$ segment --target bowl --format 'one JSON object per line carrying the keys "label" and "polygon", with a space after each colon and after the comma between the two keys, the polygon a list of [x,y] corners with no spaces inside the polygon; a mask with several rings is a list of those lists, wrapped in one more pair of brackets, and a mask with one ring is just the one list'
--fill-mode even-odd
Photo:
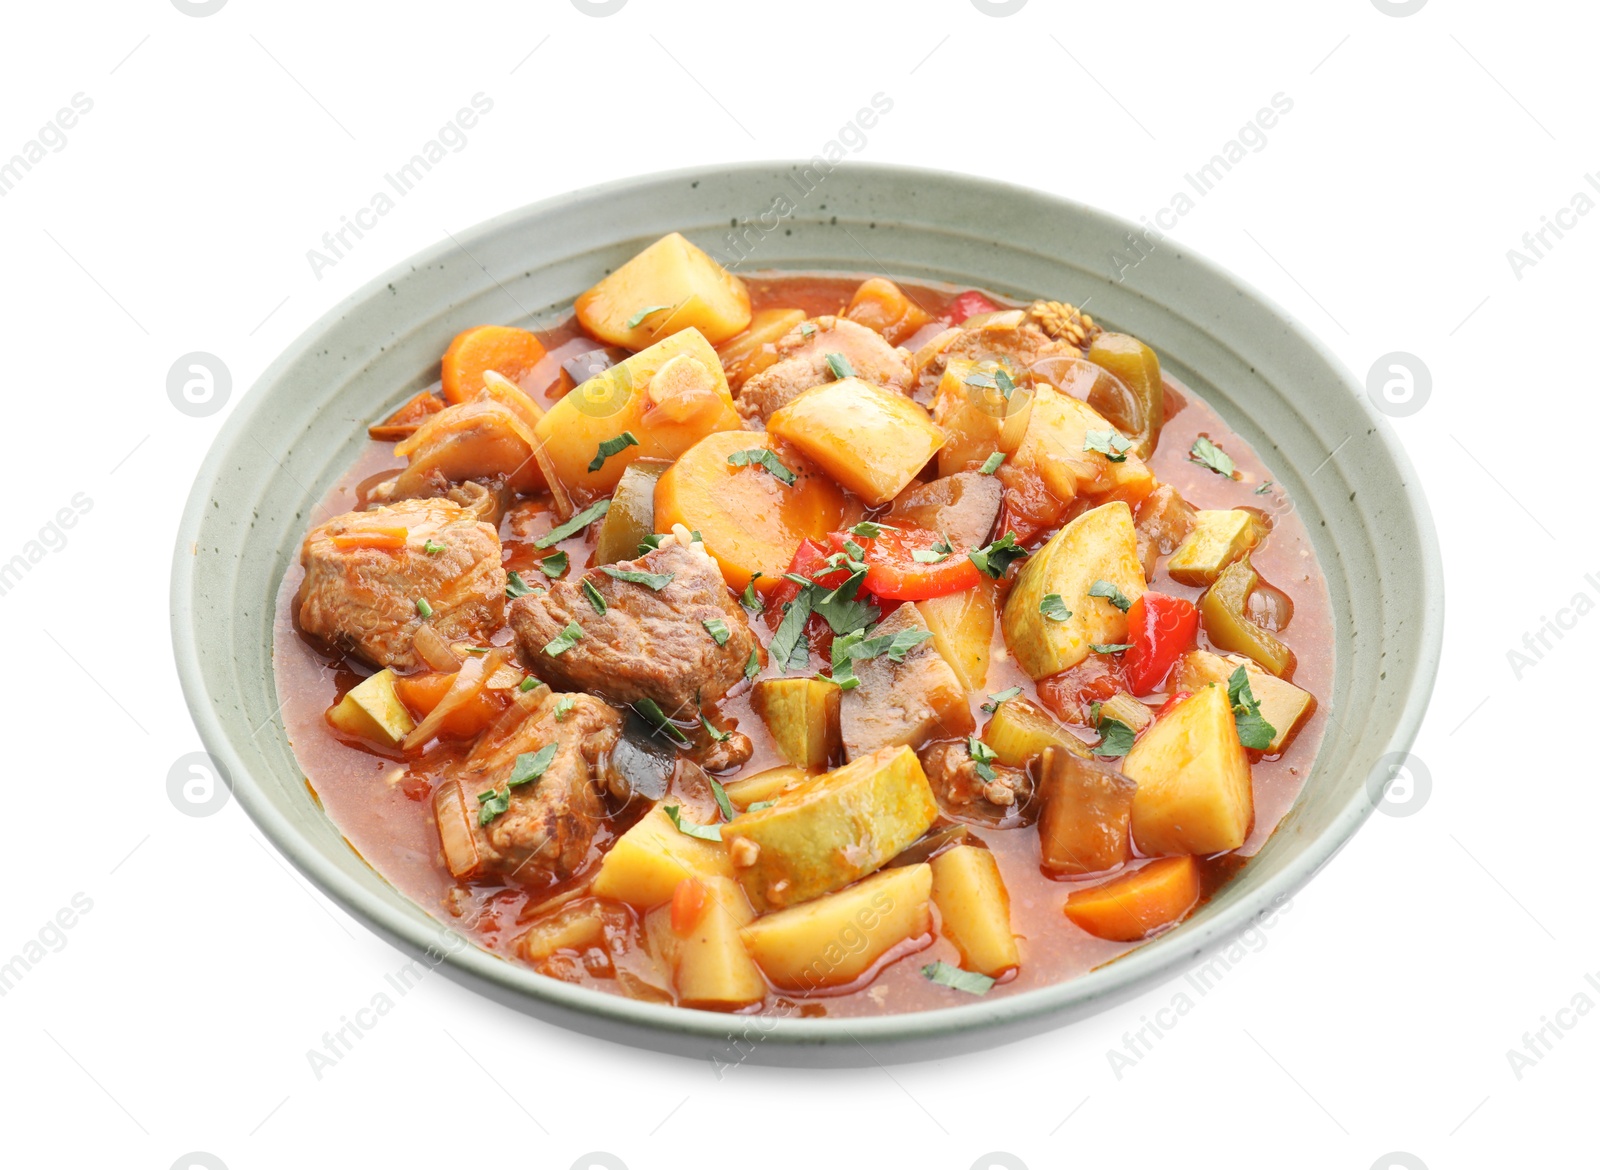
{"label": "bowl", "polygon": [[[1377,761],[1411,746],[1435,680],[1443,623],[1441,562],[1429,509],[1407,457],[1356,381],[1307,330],[1254,289],[1167,240],[1132,269],[1112,263],[1136,225],[1064,199],[986,179],[889,166],[769,163],[677,171],[594,187],[507,213],[428,250],[372,281],[306,331],[260,378],[223,426],[197,477],[177,535],[171,597],[175,657],[188,704],[205,747],[260,830],[321,890],[398,947],[495,999],[592,1036],[724,1062],[849,1065],[935,1057],[1024,1037],[1099,1010],[1156,984],[1269,913],[1328,862],[1381,800]],[[676,229],[741,272],[771,269],[867,271],[1089,304],[1096,319],[1141,337],[1255,449],[1302,514],[1328,582],[1337,651],[1326,738],[1300,798],[1255,858],[1188,922],[1112,963],[1068,982],[990,1002],[866,1019],[745,1018],[639,1002],[562,983],[475,947],[395,890],[354,852],[311,795],[277,716],[271,653],[276,589],[297,551],[314,506],[368,442],[356,420],[376,418],[435,379],[440,353],[459,329],[485,322],[543,325],[563,313],[576,295],[657,237]]]}

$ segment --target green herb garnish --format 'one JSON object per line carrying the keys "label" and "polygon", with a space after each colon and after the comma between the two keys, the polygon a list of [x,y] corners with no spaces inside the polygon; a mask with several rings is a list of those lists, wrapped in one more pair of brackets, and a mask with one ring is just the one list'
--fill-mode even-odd
{"label": "green herb garnish", "polygon": [[[646,319],[656,313],[672,308],[671,304],[665,304],[645,307],[634,314],[625,322],[625,327],[630,330],[638,327]],[[591,471],[597,469],[591,467]]]}
{"label": "green herb garnish", "polygon": [[420,598],[416,600],[415,607],[418,614],[425,619],[431,617],[433,613],[433,609],[430,603],[425,599]]}
{"label": "green herb garnish", "polygon": [[1068,610],[1061,595],[1054,593],[1043,596],[1039,603],[1039,609],[1042,615],[1052,621],[1065,621],[1072,617],[1072,612]]}
{"label": "green herb garnish", "polygon": [[745,608],[756,613],[764,612],[764,603],[755,591],[755,581],[764,575],[757,571],[752,575],[740,596],[740,604]]}
{"label": "green herb garnish", "polygon": [[521,682],[518,687],[519,692],[525,693],[530,691],[540,684],[540,680],[531,675],[524,678]]}
{"label": "green herb garnish", "polygon": [[766,800],[752,803],[744,810],[748,813],[758,812],[775,806],[777,802],[773,800]]}
{"label": "green herb garnish", "polygon": [[659,591],[672,581],[675,575],[671,573],[657,574],[642,571],[622,570],[609,565],[599,567],[601,571],[615,579],[645,586],[653,591]]}
{"label": "green herb garnish", "polygon": [[761,668],[759,658],[759,650],[753,647],[746,664],[744,672],[744,676],[746,680],[754,679],[759,673]]}
{"label": "green herb garnish", "polygon": [[634,710],[651,725],[653,730],[662,732],[679,745],[687,745],[689,741],[686,735],[669,719],[655,700],[646,697],[633,704]]}
{"label": "green herb garnish", "polygon": [[586,576],[581,583],[581,589],[597,616],[603,616],[607,611],[607,604],[604,597],[593,582]]}
{"label": "green herb garnish", "polygon": [[1083,447],[1085,452],[1099,452],[1105,455],[1110,462],[1117,463],[1125,462],[1134,443],[1116,431],[1087,431]]}
{"label": "green herb garnish", "polygon": [[1235,462],[1219,447],[1206,437],[1202,436],[1196,439],[1190,448],[1189,455],[1190,460],[1228,478],[1233,478],[1235,473]]}
{"label": "green herb garnish", "polygon": [[734,452],[728,456],[727,461],[732,466],[758,466],[764,468],[782,483],[791,486],[797,481],[796,473],[784,465],[773,451],[767,448],[752,448]]}
{"label": "green herb garnish", "polygon": [[931,982],[975,995],[984,995],[991,989],[995,982],[993,978],[978,972],[969,972],[940,960],[921,968],[922,975]]}
{"label": "green herb garnish", "polygon": [[995,451],[989,455],[980,468],[981,473],[987,475],[993,475],[1003,463],[1006,457],[1004,452]]}
{"label": "green herb garnish", "polygon": [[846,357],[840,353],[828,353],[825,358],[826,365],[835,379],[851,378],[855,376],[852,366]]}
{"label": "green herb garnish", "polygon": [[812,610],[812,599],[810,590],[804,589],[784,607],[784,615],[768,647],[769,655],[781,670],[803,670],[809,659],[809,652],[803,636],[804,628]]}
{"label": "green herb garnish", "polygon": [[705,730],[712,739],[717,742],[724,742],[731,738],[731,732],[720,730],[710,723],[706,716],[702,713],[700,716],[700,720]]}
{"label": "green herb garnish", "polygon": [[586,528],[589,524],[605,515],[611,504],[610,499],[602,499],[579,512],[570,519],[532,542],[536,548],[544,549],[572,536]]}
{"label": "green herb garnish", "polygon": [[584,631],[575,623],[568,623],[559,635],[547,643],[543,648],[544,653],[553,657],[558,656],[571,648],[577,641],[583,637]]}
{"label": "green herb garnish", "polygon": [[1115,718],[1104,717],[1098,719],[1097,726],[1102,736],[1102,742],[1090,749],[1094,755],[1106,758],[1124,757],[1133,745],[1136,737],[1135,733],[1131,727]]}
{"label": "green herb garnish", "polygon": [[423,551],[429,555],[435,555],[445,550],[446,544],[430,539],[423,544]]}
{"label": "green herb garnish", "polygon": [[980,707],[984,712],[992,714],[996,711],[999,705],[1022,694],[1021,686],[1014,686],[989,695],[990,702],[984,704]]}
{"label": "green herb garnish", "polygon": [[997,777],[992,764],[999,757],[986,743],[975,737],[969,735],[967,743],[969,753],[974,763],[976,775],[987,783],[993,783]]}
{"label": "green herb garnish", "polygon": [[725,821],[731,821],[736,815],[724,788],[718,780],[708,777],[713,796],[720,813]]}
{"label": "green herb garnish", "polygon": [[558,700],[553,714],[556,722],[563,722],[565,718],[576,705],[576,698],[571,695],[564,695]]}
{"label": "green herb garnish", "polygon": [[544,773],[556,755],[558,744],[553,742],[533,753],[522,753],[517,756],[510,776],[504,788],[493,789],[478,796],[479,804],[478,823],[482,826],[488,825],[498,816],[508,811],[512,789],[537,781]]}
{"label": "green herb garnish", "polygon": [[1109,644],[1091,643],[1090,646],[1091,651],[1098,654],[1111,654],[1125,651],[1131,648],[1132,644]]}
{"label": "green herb garnish", "polygon": [[993,542],[981,549],[969,552],[968,557],[979,569],[995,580],[1002,579],[1012,563],[1028,555],[1026,550],[1017,545],[1014,533],[1008,531],[1002,538]]}
{"label": "green herb garnish", "polygon": [[1255,750],[1267,750],[1276,734],[1276,730],[1260,713],[1260,702],[1253,696],[1246,668],[1240,665],[1230,677],[1228,684],[1228,696],[1235,718],[1237,731],[1242,745]]}
{"label": "green herb garnish", "polygon": [[547,576],[553,578],[559,577],[566,571],[569,561],[568,554],[564,551],[559,551],[544,558],[540,561],[540,569]]}
{"label": "green herb garnish", "polygon": [[639,446],[639,441],[631,431],[625,431],[620,435],[611,439],[603,440],[598,446],[597,453],[587,466],[588,471],[597,472],[602,468],[608,458],[617,454],[629,446]]}
{"label": "green herb garnish", "polygon": [[707,841],[722,841],[721,827],[717,825],[700,825],[683,819],[681,805],[671,805],[665,807],[665,813],[678,831],[684,835]]}
{"label": "green herb garnish", "polygon": [[899,531],[897,526],[870,520],[864,520],[853,526],[849,531],[854,535],[870,539],[875,539],[881,536],[885,531]]}
{"label": "green herb garnish", "polygon": [[1132,602],[1116,585],[1103,579],[1098,579],[1091,584],[1087,596],[1104,598],[1125,614],[1131,606]]}
{"label": "green herb garnish", "polygon": [[702,620],[703,625],[719,647],[726,644],[731,635],[726,623],[720,617]]}

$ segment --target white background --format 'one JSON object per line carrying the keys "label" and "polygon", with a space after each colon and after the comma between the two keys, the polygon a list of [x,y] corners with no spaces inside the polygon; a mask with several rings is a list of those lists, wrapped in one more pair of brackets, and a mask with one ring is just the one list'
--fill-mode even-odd
{"label": "white background", "polygon": [[[1519,1078],[1506,1057],[1600,973],[1591,838],[1599,808],[1589,730],[1598,621],[1583,619],[1518,680],[1506,653],[1580,593],[1599,598],[1589,451],[1598,216],[1589,216],[1518,279],[1505,254],[1600,171],[1588,6],[1434,2],[1400,19],[1366,1],[1031,4],[1000,20],[963,1],[770,5],[639,0],[600,20],[561,0],[420,5],[234,0],[202,20],[163,0],[7,6],[0,159],[17,150],[80,91],[94,107],[1,201],[10,489],[0,520],[1,562],[82,492],[93,507],[0,603],[10,666],[0,959],[20,951],[79,892],[93,906],[0,1002],[5,1163],[168,1167],[190,1150],[229,1167],[466,1163],[561,1168],[599,1148],[634,1170],[695,1165],[968,1167],[994,1149],[1031,1168],[1108,1163],[1352,1167],[1511,1165],[1571,1146],[1592,1110],[1600,1019],[1587,1015]],[[172,761],[198,747],[170,662],[166,576],[176,522],[197,465],[226,416],[186,418],[166,398],[168,367],[193,349],[224,358],[238,398],[275,354],[337,300],[419,248],[503,210],[586,184],[683,165],[811,155],[878,90],[895,102],[858,157],[982,173],[1070,196],[1134,219],[1150,213],[1279,91],[1294,109],[1180,226],[1175,237],[1265,290],[1320,335],[1358,376],[1395,349],[1420,356],[1434,377],[1427,407],[1395,423],[1433,500],[1449,575],[1450,633],[1438,690],[1415,752],[1432,772],[1432,795],[1412,817],[1375,817],[1220,985],[1119,1079],[1106,1054],[1185,986],[1181,980],[1083,1023],[996,1051],[927,1064],[820,1074],[744,1066],[729,1071],[611,1046],[533,1021],[431,976],[318,1081],[305,1053],[382,988],[402,956],[314,892],[233,805],[201,820],[179,814],[164,790]],[[305,254],[479,90],[495,109],[401,206],[318,280]]]}

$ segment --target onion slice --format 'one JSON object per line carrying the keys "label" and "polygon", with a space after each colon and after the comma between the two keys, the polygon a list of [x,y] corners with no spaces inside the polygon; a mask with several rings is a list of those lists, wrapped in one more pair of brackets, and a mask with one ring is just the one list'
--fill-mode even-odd
{"label": "onion slice", "polygon": [[452,685],[438,703],[401,742],[405,751],[413,751],[433,739],[446,718],[453,712],[475,697],[482,688],[484,681],[503,660],[503,650],[494,650],[480,658],[474,658],[461,666]]}
{"label": "onion slice", "polygon": [[432,626],[426,623],[420,623],[414,635],[413,646],[416,653],[431,669],[446,673],[457,672],[463,661],[453,650],[445,638]]}
{"label": "onion slice", "polygon": [[481,860],[473,834],[464,795],[459,781],[452,780],[442,785],[436,792],[434,798],[434,809],[445,860],[453,876],[458,879],[465,879],[476,875],[481,868]]}

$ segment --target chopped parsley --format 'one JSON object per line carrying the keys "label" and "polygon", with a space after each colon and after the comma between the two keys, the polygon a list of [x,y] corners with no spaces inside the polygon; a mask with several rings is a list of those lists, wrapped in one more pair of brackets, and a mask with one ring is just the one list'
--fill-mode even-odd
{"label": "chopped parsley", "polygon": [[591,523],[605,515],[611,504],[610,499],[602,499],[579,512],[568,520],[532,542],[536,548],[545,549],[580,532]]}
{"label": "chopped parsley", "polygon": [[974,763],[976,775],[987,783],[993,783],[997,777],[992,765],[998,757],[991,747],[976,737],[969,736],[967,743],[969,753]]}
{"label": "chopped parsley", "polygon": [[1253,494],[1258,495],[1266,494],[1274,485],[1274,481],[1268,479],[1255,489]]}
{"label": "chopped parsley", "polygon": [[702,712],[700,720],[705,730],[712,739],[717,742],[726,742],[731,736],[731,732],[720,730],[710,723],[707,717]]}
{"label": "chopped parsley", "polygon": [[871,638],[866,638],[864,629],[858,629],[848,634],[835,637],[832,649],[831,680],[843,690],[853,690],[860,683],[853,670],[854,662],[886,656],[893,662],[903,662],[910,651],[932,636],[931,630],[911,628]]}
{"label": "chopped parsley", "polygon": [[689,741],[686,735],[670,720],[656,701],[645,697],[632,705],[634,709],[654,730],[662,733],[679,745],[687,745]]}
{"label": "chopped parsley", "polygon": [[1128,453],[1134,445],[1131,441],[1115,430],[1107,431],[1087,431],[1083,447],[1085,452],[1098,452],[1104,454],[1110,462],[1121,463],[1126,461]]}
{"label": "chopped parsley", "polygon": [[981,710],[991,714],[995,712],[1000,704],[1017,697],[1022,694],[1022,687],[1014,686],[989,695],[989,702],[982,705]]}
{"label": "chopped parsley", "polygon": [[523,693],[529,692],[540,684],[540,680],[530,674],[522,680],[517,689]]}
{"label": "chopped parsley", "polygon": [[508,579],[505,592],[507,597],[513,599],[521,597],[535,591],[533,586],[528,585],[517,571],[511,571],[508,575]]}
{"label": "chopped parsley", "polygon": [[993,978],[978,972],[969,972],[940,960],[920,968],[923,976],[933,983],[979,996],[986,994],[996,982]]}
{"label": "chopped parsley", "polygon": [[446,544],[430,539],[423,544],[423,551],[429,555],[435,555],[445,550]]}
{"label": "chopped parsley", "polygon": [[1190,460],[1228,478],[1233,478],[1235,473],[1235,462],[1219,447],[1208,438],[1201,436],[1194,441],[1189,452]]}
{"label": "chopped parsley", "polygon": [[881,536],[885,531],[899,531],[897,526],[870,520],[864,520],[851,527],[850,532],[854,535],[870,539],[875,539]]}
{"label": "chopped parsley", "polygon": [[553,578],[559,577],[566,571],[569,561],[568,554],[564,551],[559,551],[544,558],[540,561],[540,569],[547,576]]}
{"label": "chopped parsley", "polygon": [[1133,602],[1114,584],[1103,579],[1098,579],[1091,584],[1087,596],[1104,598],[1125,614]]}
{"label": "chopped parsley", "polygon": [[941,534],[941,540],[935,543],[927,550],[914,550],[912,554],[914,562],[927,564],[938,564],[948,559],[954,552],[954,548],[947,535]]}
{"label": "chopped parsley", "polygon": [[575,697],[571,695],[565,695],[558,699],[554,712],[554,719],[558,722],[563,721],[577,703]]}
{"label": "chopped parsley", "polygon": [[769,655],[781,670],[804,670],[809,660],[809,649],[803,636],[805,625],[812,611],[812,598],[810,589],[804,589],[784,607],[784,615],[768,647]]}
{"label": "chopped parsley", "polygon": [[853,368],[847,358],[842,353],[828,353],[825,358],[826,365],[835,379],[850,378],[855,376]]}
{"label": "chopped parsley", "polygon": [[581,582],[581,589],[597,616],[603,616],[607,611],[607,604],[604,597],[590,578],[586,577]]}
{"label": "chopped parsley", "polygon": [[671,573],[661,574],[629,570],[622,570],[609,565],[600,566],[600,571],[617,580],[646,586],[653,591],[659,591],[672,581],[675,575]]}
{"label": "chopped parsley", "polygon": [[736,814],[722,784],[714,778],[708,778],[714,799],[722,816],[725,821],[731,821]]}
{"label": "chopped parsley", "polygon": [[1253,696],[1246,668],[1240,665],[1231,675],[1228,682],[1228,698],[1235,717],[1237,731],[1242,745],[1255,750],[1267,750],[1276,734],[1276,730],[1260,713],[1260,702]]}
{"label": "chopped parsley", "polygon": [[990,454],[979,469],[982,474],[993,475],[1007,458],[1004,452],[996,451]]}
{"label": "chopped parsley", "polygon": [[734,452],[728,456],[727,461],[732,466],[758,466],[764,468],[786,486],[792,486],[797,480],[796,473],[783,464],[776,454],[769,448],[751,448]]}
{"label": "chopped parsley", "polygon": [[750,813],[762,811],[775,806],[777,802],[773,800],[756,801],[748,805],[745,811]]}
{"label": "chopped parsley", "polygon": [[1109,644],[1091,643],[1090,646],[1091,651],[1098,654],[1111,654],[1125,651],[1131,648],[1132,644]]}
{"label": "chopped parsley", "polygon": [[431,617],[433,613],[433,609],[430,603],[426,599],[420,598],[416,600],[415,607],[418,614],[425,619]]}
{"label": "chopped parsley", "polygon": [[1054,593],[1043,596],[1039,603],[1039,610],[1044,617],[1053,621],[1065,621],[1072,617],[1072,611],[1068,610],[1061,595]]}
{"label": "chopped parsley", "polygon": [[649,534],[639,542],[637,547],[639,557],[659,549],[664,534]]}
{"label": "chopped parsley", "polygon": [[817,327],[812,323],[807,321],[801,323],[798,328],[802,336],[809,339],[816,333]]}
{"label": "chopped parsley", "polygon": [[641,309],[626,320],[624,328],[635,329],[640,325],[650,316],[673,307],[669,304],[647,306]]}
{"label": "chopped parsley", "polygon": [[759,658],[759,649],[753,647],[746,664],[744,672],[744,676],[747,680],[755,678],[759,673],[761,668]]}
{"label": "chopped parsley", "polygon": [[756,580],[764,575],[760,571],[752,575],[740,596],[740,603],[743,607],[756,613],[764,612],[764,603],[756,593],[754,588]]}
{"label": "chopped parsley", "polygon": [[1132,728],[1119,720],[1109,717],[1100,717],[1096,714],[1097,728],[1102,736],[1101,743],[1091,748],[1092,753],[1103,758],[1115,758],[1125,756],[1133,746],[1136,736]]}
{"label": "chopped parsley", "polygon": [[702,620],[703,625],[719,647],[725,645],[731,636],[726,624],[720,617]]}
{"label": "chopped parsley", "polygon": [[1005,368],[997,368],[994,375],[994,384],[1000,391],[1004,400],[1009,401],[1016,388],[1015,383]]}
{"label": "chopped parsley", "polygon": [[547,643],[543,648],[544,653],[553,657],[558,656],[571,648],[583,635],[583,629],[575,623],[568,623],[559,635]]}
{"label": "chopped parsley", "polygon": [[554,758],[558,749],[558,743],[551,742],[534,753],[522,753],[517,756],[510,776],[504,788],[496,788],[478,795],[479,804],[478,823],[485,827],[498,816],[508,811],[512,789],[537,781],[544,773]]}
{"label": "chopped parsley", "polygon": [[717,825],[701,825],[683,819],[681,805],[670,805],[665,808],[666,814],[678,831],[684,835],[707,841],[722,841],[721,827]]}
{"label": "chopped parsley", "polygon": [[608,458],[619,453],[627,447],[639,445],[639,439],[630,431],[624,431],[619,436],[600,442],[595,456],[586,467],[589,472],[597,472],[602,468]]}
{"label": "chopped parsley", "polygon": [[995,580],[1002,579],[1012,563],[1028,555],[1026,550],[1018,546],[1014,533],[1009,531],[1003,537],[982,548],[968,553],[969,559],[982,571]]}

